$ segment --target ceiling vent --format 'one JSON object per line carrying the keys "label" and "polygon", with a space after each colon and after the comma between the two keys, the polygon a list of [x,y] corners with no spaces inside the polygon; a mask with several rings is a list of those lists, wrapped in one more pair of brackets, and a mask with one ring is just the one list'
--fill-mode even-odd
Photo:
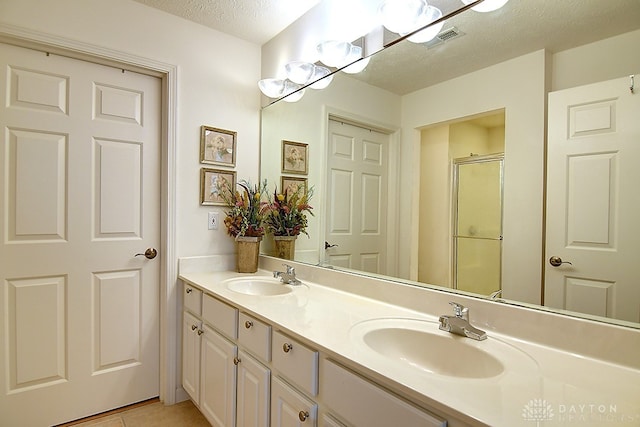
{"label": "ceiling vent", "polygon": [[462,32],[456,27],[451,27],[446,29],[445,29],[436,35],[436,37],[425,44],[427,48],[431,48],[439,45],[443,43],[465,35],[466,34]]}

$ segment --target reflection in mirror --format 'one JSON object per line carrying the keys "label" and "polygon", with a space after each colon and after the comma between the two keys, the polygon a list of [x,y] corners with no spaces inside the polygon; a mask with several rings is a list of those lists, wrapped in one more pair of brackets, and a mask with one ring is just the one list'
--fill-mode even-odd
{"label": "reflection in mirror", "polygon": [[[508,302],[549,308],[573,315],[580,311],[585,316],[637,327],[640,320],[639,269],[637,244],[631,244],[627,260],[605,261],[575,260],[600,248],[608,254],[622,252],[625,235],[640,240],[640,230],[616,231],[623,226],[610,221],[621,216],[638,217],[637,207],[608,203],[626,196],[608,191],[627,184],[591,180],[589,186],[597,185],[599,206],[590,205],[593,189],[573,185],[582,182],[576,173],[601,170],[601,177],[617,176],[635,156],[626,157],[627,148],[596,148],[601,151],[620,153],[613,159],[588,153],[559,153],[552,147],[552,133],[572,111],[578,122],[580,142],[606,133],[606,112],[631,109],[616,118],[618,134],[631,117],[638,117],[638,96],[629,92],[629,76],[640,71],[640,57],[626,54],[640,44],[640,4],[634,0],[620,0],[603,7],[600,1],[510,0],[501,11],[485,14],[468,11],[445,22],[443,32],[454,28],[460,36],[428,46],[404,41],[374,55],[365,72],[355,75],[337,74],[327,90],[307,92],[299,104],[276,103],[262,110],[261,177],[279,183],[282,139],[309,144],[308,182],[315,187],[315,216],[309,219],[309,237],[298,238],[295,259],[302,262],[329,264],[394,277],[407,282],[472,292],[483,297],[499,289]],[[476,241],[467,246],[455,241],[461,230],[479,236],[486,227],[455,217],[457,189],[463,176],[453,174],[465,158],[481,157],[502,153],[501,180],[475,177],[472,182],[491,181],[493,206],[472,208],[472,220],[483,221],[490,211],[501,210],[501,233],[492,233],[494,248],[490,251]],[[358,158],[367,163],[386,162],[384,176],[366,170],[355,180],[356,172],[336,163],[331,157]],[[381,251],[366,250],[373,244],[349,238],[356,231],[369,237],[384,232],[387,236]],[[546,183],[545,168],[560,158],[573,169]],[[462,277],[476,278],[478,267],[499,264],[488,280],[471,280],[471,285],[461,283]],[[561,213],[574,222],[570,231],[557,229],[550,222],[552,213]],[[483,133],[490,141],[484,149],[466,147],[456,152],[460,140],[472,141]],[[622,275],[583,270],[583,265],[615,265]],[[550,233],[566,237],[578,228],[582,234],[571,243],[564,239],[554,248]],[[336,237],[361,245],[365,250],[347,251]],[[553,267],[547,260],[553,255],[574,263]],[[570,106],[594,103],[598,108],[587,112]],[[547,93],[558,99],[560,107],[547,106]],[[586,214],[600,211],[608,226]],[[556,194],[550,188],[577,189],[572,193]],[[614,108],[600,100],[620,99]],[[573,158],[590,160],[584,163],[571,163]],[[470,188],[472,199],[482,190]],[[547,108],[565,111],[547,115]],[[639,130],[633,130],[632,139],[638,140]],[[325,242],[339,245],[325,250]],[[569,175],[569,184],[557,184]],[[481,260],[480,256],[491,256],[492,262]],[[599,86],[614,87],[608,93]],[[374,216],[372,206],[379,208]]]}

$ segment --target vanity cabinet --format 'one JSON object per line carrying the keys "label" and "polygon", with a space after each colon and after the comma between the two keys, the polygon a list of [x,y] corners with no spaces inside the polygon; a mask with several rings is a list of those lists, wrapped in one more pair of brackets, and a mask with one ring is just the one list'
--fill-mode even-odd
{"label": "vanity cabinet", "polygon": [[[211,424],[216,427],[267,427],[269,423],[270,370],[244,349],[248,349],[254,354],[258,355],[264,364],[270,357],[271,327],[227,304],[190,286],[185,285],[183,320],[183,371],[182,386]],[[240,319],[243,328],[237,327]]]}
{"label": "vanity cabinet", "polygon": [[403,399],[319,352],[311,343],[280,329],[266,321],[190,286],[185,285],[183,320],[183,387],[214,427],[281,427],[288,426],[311,427],[364,427],[410,426],[445,427],[447,421]]}

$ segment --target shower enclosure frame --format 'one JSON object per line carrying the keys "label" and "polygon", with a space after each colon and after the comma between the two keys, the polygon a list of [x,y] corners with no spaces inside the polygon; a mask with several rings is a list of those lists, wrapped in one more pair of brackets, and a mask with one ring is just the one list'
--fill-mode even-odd
{"label": "shower enclosure frame", "polygon": [[500,241],[499,254],[500,263],[499,270],[499,275],[500,289],[502,289],[502,255],[503,247],[502,242],[504,238],[503,231],[504,201],[504,153],[496,153],[485,155],[472,155],[468,157],[458,158],[452,160],[452,223],[452,248],[451,275],[452,281],[451,285],[452,289],[458,289],[458,239],[468,237],[459,235],[458,228],[458,207],[459,185],[459,167],[463,165],[487,163],[490,162],[500,162],[500,231],[499,236],[494,238],[488,237],[478,237],[474,239]]}

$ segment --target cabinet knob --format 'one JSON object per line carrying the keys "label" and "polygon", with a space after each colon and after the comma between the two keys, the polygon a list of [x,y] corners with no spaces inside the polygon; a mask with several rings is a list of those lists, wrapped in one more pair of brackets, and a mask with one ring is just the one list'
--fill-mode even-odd
{"label": "cabinet knob", "polygon": [[204,332],[204,330],[200,329],[199,329],[197,333],[198,335],[202,335]]}
{"label": "cabinet knob", "polygon": [[244,323],[246,329],[250,329],[253,325],[254,324],[250,321],[249,320],[245,321],[245,325]]}
{"label": "cabinet knob", "polygon": [[289,343],[284,343],[282,349],[283,347],[283,351],[286,353],[290,352],[292,349],[292,345]]}
{"label": "cabinet knob", "polygon": [[234,357],[233,362],[235,366],[236,364],[236,366],[240,363],[240,359],[238,357]]}
{"label": "cabinet knob", "polygon": [[191,328],[192,331],[195,331],[197,329],[197,325],[192,325]]}
{"label": "cabinet knob", "polygon": [[301,422],[304,422],[309,417],[309,413],[306,411],[300,411],[298,415]]}
{"label": "cabinet knob", "polygon": [[193,289],[191,288],[187,288],[186,291],[187,294],[189,294],[193,292]]}

